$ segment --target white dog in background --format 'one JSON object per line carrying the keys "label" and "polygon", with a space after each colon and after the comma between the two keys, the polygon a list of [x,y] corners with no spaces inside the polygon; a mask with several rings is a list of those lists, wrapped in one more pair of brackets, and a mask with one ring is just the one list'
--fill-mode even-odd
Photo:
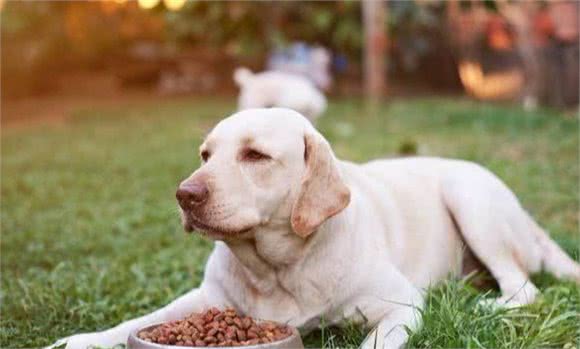
{"label": "white dog in background", "polygon": [[267,71],[255,74],[246,68],[237,68],[234,73],[234,80],[240,89],[238,101],[238,110],[254,108],[281,107],[292,109],[307,117],[313,123],[318,117],[324,113],[327,105],[326,99],[321,91],[320,92],[311,81],[300,75],[285,72],[275,71]]}
{"label": "white dog in background", "polygon": [[372,326],[378,325],[363,344],[367,348],[400,348],[408,338],[406,328],[417,329],[420,324],[419,310],[423,305],[423,290],[451,275],[461,276],[473,253],[498,282],[502,295],[498,302],[516,306],[533,302],[538,291],[529,278],[529,274],[543,269],[560,277],[568,277],[580,282],[580,266],[567,256],[523,209],[515,196],[501,180],[480,165],[464,161],[438,158],[411,158],[375,161],[361,165],[338,160],[324,137],[301,115],[291,110],[274,108],[241,111],[221,121],[206,138],[200,149],[203,165],[180,184],[176,194],[186,231],[196,230],[217,242],[207,263],[202,284],[163,308],[105,331],[78,335],[65,339],[68,348],[84,348],[89,345],[111,346],[125,341],[130,331],[149,324],[178,319],[211,306],[232,306],[253,317],[274,320],[304,328],[316,327],[322,318],[328,323],[340,324],[346,319]]}

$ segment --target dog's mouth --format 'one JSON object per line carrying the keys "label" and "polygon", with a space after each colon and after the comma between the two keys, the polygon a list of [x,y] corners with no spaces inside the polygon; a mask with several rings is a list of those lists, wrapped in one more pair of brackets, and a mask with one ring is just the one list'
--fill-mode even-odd
{"label": "dog's mouth", "polygon": [[184,227],[185,231],[190,232],[197,231],[205,235],[216,237],[232,237],[240,235],[247,233],[251,231],[253,227],[245,227],[241,229],[233,229],[224,227],[217,225],[213,225],[205,223],[194,217],[190,214],[186,214],[185,217]]}

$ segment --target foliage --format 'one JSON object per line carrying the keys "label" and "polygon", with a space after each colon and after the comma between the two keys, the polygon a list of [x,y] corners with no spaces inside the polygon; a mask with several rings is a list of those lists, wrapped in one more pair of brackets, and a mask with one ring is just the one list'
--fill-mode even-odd
{"label": "foliage", "polygon": [[[344,54],[354,62],[360,62],[362,57],[363,36],[361,2],[351,1],[245,2],[211,2],[191,1],[179,12],[165,12],[168,25],[167,34],[171,39],[183,44],[202,44],[216,48],[225,47],[231,54],[246,56],[264,54],[271,48],[284,45],[292,41],[304,41],[311,44],[318,44],[330,48],[336,53]],[[396,37],[402,32],[419,31],[436,28],[440,23],[440,19],[437,15],[443,7],[439,2],[428,6],[420,6],[412,1],[388,3],[389,15],[385,24],[385,29],[390,31],[391,36]]]}
{"label": "foliage", "polygon": [[[131,29],[126,29],[131,23],[140,24],[144,17],[163,17],[165,38],[180,47],[195,46],[216,50],[235,56],[263,56],[271,49],[297,40],[325,46],[345,55],[355,62],[360,62],[363,42],[361,3],[356,1],[302,1],[298,2],[222,1],[188,1],[182,9],[176,12],[167,10],[161,5],[151,10],[139,10],[133,1],[123,5],[105,7],[96,3],[50,3],[44,2],[22,3],[9,3],[2,14],[2,34],[22,40],[40,39],[49,41],[51,45],[66,43],[73,35],[83,36],[86,41],[87,50],[98,56],[104,56],[117,49]],[[419,6],[414,2],[389,2],[389,15],[385,26],[395,38],[400,31],[422,30],[426,28],[433,28],[437,25],[436,10],[442,7],[439,3],[428,6]],[[68,50],[78,50],[79,41],[69,42]],[[138,39],[140,35],[133,35],[130,39]],[[141,30],[146,31],[145,26],[141,25]]]}
{"label": "foliage", "polygon": [[166,12],[167,27],[167,35],[178,43],[204,45],[215,48],[225,48],[231,55],[254,56],[266,53],[268,49],[295,40],[299,40],[323,45],[358,56],[362,42],[361,31],[360,4],[355,2],[320,2],[316,1],[294,2],[195,2],[188,2],[180,12]]}

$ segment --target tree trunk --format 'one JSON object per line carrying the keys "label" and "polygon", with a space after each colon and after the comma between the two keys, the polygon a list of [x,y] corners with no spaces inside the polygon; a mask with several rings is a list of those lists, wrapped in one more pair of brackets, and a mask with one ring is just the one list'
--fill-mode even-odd
{"label": "tree trunk", "polygon": [[386,69],[385,65],[387,37],[385,23],[387,7],[386,1],[376,0],[363,0],[362,4],[363,8],[363,19],[365,40],[364,53],[364,83],[367,100],[371,105],[375,105],[379,102],[385,91],[386,83]]}

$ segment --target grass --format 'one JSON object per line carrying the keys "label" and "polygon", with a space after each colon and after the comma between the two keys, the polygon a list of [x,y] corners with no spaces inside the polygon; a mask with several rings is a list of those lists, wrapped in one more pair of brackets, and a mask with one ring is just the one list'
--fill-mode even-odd
{"label": "grass", "polygon": [[[178,222],[174,194],[177,183],[199,165],[195,149],[205,133],[219,118],[233,111],[233,101],[215,100],[149,102],[75,111],[64,123],[2,129],[1,292],[0,346],[17,348],[47,345],[60,337],[79,332],[99,330],[158,308],[199,283],[211,244],[198,236],[186,236]],[[375,116],[364,115],[359,102],[348,100],[332,104],[318,127],[329,139],[340,157],[360,161],[396,154],[399,149],[418,149],[421,154],[455,157],[478,161],[491,169],[511,186],[527,208],[570,254],[578,258],[579,167],[578,156],[578,122],[548,109],[528,114],[515,107],[483,104],[460,99],[419,99],[394,101],[380,108]],[[518,310],[496,310],[477,308],[476,303],[481,297],[494,295],[476,290],[465,281],[451,280],[429,290],[422,329],[411,335],[409,347],[471,348],[578,347],[580,343],[580,287],[542,274],[535,279],[543,293],[535,304]],[[356,346],[366,333],[362,329],[350,325],[341,330],[325,327],[304,337],[308,346],[327,347]]]}

